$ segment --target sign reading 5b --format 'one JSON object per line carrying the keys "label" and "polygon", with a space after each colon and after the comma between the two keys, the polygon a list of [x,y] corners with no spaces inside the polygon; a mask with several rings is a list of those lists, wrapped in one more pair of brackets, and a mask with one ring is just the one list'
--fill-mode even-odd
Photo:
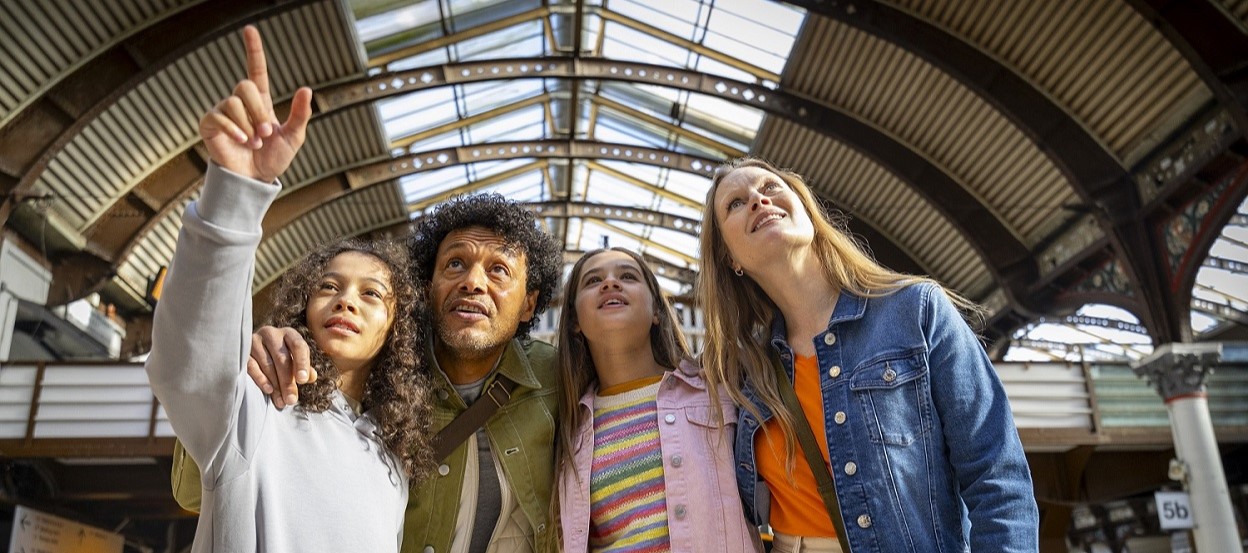
{"label": "sign reading 5b", "polygon": [[1188,529],[1193,528],[1193,521],[1189,494],[1185,492],[1159,491],[1154,493],[1161,530]]}

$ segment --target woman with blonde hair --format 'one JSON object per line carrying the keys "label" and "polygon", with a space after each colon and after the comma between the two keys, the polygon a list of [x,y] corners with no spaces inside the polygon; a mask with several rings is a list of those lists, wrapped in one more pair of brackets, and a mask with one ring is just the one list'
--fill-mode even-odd
{"label": "woman with blonde hair", "polygon": [[560,521],[561,550],[571,552],[678,552],[739,553],[759,551],[758,531],[747,523],[737,496],[731,447],[736,410],[728,400],[712,401],[698,367],[693,362],[671,306],[663,296],[656,278],[641,256],[622,247],[588,252],[573,266],[564,294],[559,331],[559,364],[562,422],[557,443],[557,501],[552,502],[553,520]]}
{"label": "woman with blonde hair", "polygon": [[[714,395],[724,393],[742,407],[736,439],[737,480],[748,516],[755,520],[761,508],[768,507],[777,551],[1037,551],[1038,513],[1028,467],[1004,390],[979,340],[957,310],[975,306],[927,278],[898,274],[879,265],[824,214],[800,175],[748,157],[717,169],[705,203],[698,296],[706,316],[707,334],[702,360]],[[757,504],[764,484],[771,497],[767,505]]]}

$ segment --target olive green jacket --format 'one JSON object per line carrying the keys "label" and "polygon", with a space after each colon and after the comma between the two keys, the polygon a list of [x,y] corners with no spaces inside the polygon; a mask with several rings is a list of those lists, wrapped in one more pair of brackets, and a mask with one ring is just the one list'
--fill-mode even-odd
{"label": "olive green jacket", "polygon": [[[485,424],[500,475],[505,483],[503,509],[489,549],[501,553],[518,553],[538,550],[536,544],[548,544],[553,528],[549,521],[549,504],[554,486],[554,447],[559,402],[556,351],[550,344],[538,341],[523,343],[514,339],[504,351],[497,370],[518,383],[510,401],[496,412]],[[475,511],[476,470],[468,475],[467,466],[476,462],[474,437],[455,449],[428,478],[410,491],[406,512],[402,553],[439,553],[466,550],[466,539],[451,546],[456,535],[470,535],[471,527],[464,528],[465,515]],[[198,511],[201,493],[198,468],[178,443],[175,448],[172,481],[174,495],[180,505],[189,510]],[[431,429],[438,432],[467,407],[439,369],[432,380],[436,401]],[[495,377],[491,374],[484,386],[489,387]]]}

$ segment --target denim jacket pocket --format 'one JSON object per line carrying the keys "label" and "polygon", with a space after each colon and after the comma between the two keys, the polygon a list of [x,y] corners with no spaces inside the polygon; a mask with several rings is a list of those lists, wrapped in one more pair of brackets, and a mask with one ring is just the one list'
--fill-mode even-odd
{"label": "denim jacket pocket", "polygon": [[891,445],[907,446],[918,440],[932,428],[933,415],[930,394],[930,376],[923,349],[916,349],[883,356],[869,361],[855,371],[850,382],[850,388],[863,410],[871,442]]}

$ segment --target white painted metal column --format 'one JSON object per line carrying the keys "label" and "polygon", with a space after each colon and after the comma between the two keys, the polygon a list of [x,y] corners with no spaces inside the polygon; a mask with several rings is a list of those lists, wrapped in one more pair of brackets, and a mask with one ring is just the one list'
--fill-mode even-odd
{"label": "white painted metal column", "polygon": [[1221,344],[1175,344],[1165,344],[1133,368],[1137,375],[1146,377],[1164,399],[1169,415],[1178,463],[1182,470],[1179,478],[1190,495],[1197,550],[1203,552],[1229,552],[1242,550],[1232,508],[1226,479],[1215,437],[1208,407],[1205,381],[1221,360]]}

